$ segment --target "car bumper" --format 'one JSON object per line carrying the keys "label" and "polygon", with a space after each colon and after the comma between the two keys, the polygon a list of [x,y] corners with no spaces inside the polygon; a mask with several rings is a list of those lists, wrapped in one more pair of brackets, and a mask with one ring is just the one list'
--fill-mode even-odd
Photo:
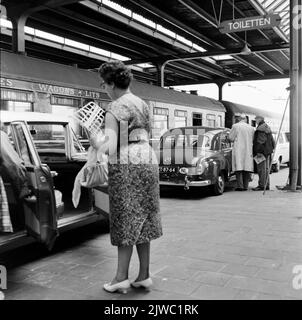
{"label": "car bumper", "polygon": [[160,185],[167,186],[182,186],[186,188],[193,187],[199,187],[211,185],[211,180],[193,181],[189,181],[189,180],[187,181],[178,181],[180,182],[174,181],[160,181]]}

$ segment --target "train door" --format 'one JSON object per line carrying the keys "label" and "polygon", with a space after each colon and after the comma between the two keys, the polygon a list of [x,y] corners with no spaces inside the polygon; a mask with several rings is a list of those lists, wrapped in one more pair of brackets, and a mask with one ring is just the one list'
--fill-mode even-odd
{"label": "train door", "polygon": [[56,209],[53,182],[50,170],[48,166],[44,164],[41,164],[40,159],[36,150],[28,128],[24,121],[15,121],[10,124],[12,136],[16,149],[19,155],[24,161],[27,170],[28,184],[31,194],[24,199],[24,204],[25,226],[28,233],[42,243],[46,245],[48,249],[51,249],[57,236],[58,236],[56,214]]}

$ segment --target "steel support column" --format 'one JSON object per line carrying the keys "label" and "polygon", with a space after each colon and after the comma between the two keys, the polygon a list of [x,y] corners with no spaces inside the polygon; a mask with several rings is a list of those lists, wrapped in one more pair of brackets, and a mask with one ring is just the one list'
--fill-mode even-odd
{"label": "steel support column", "polygon": [[12,14],[9,14],[9,17],[12,23],[13,28],[12,33],[12,49],[14,53],[25,53],[25,32],[24,30],[28,15],[22,15],[20,16]]}
{"label": "steel support column", "polygon": [[290,54],[291,58],[290,63],[290,82],[291,86],[290,107],[290,130],[291,134],[290,141],[290,189],[294,192],[297,188],[299,167],[301,167],[301,162],[299,166],[299,140],[302,141],[299,138],[299,124],[301,127],[301,119],[299,119],[299,115],[301,112],[301,105],[299,108],[299,92],[301,89],[300,87],[301,83],[299,77],[299,56],[301,56],[301,49],[299,46],[299,29],[293,22],[297,15],[298,14],[297,9],[302,0],[291,0],[290,3],[290,10],[291,20],[290,31]]}
{"label": "steel support column", "polygon": [[302,0],[299,0],[299,6],[298,13],[300,16],[300,20],[299,18],[300,24],[298,30],[298,50],[299,72],[298,79],[299,77],[298,94],[298,135],[299,133],[298,140],[298,173],[297,184],[298,186],[302,186],[302,23],[301,19],[302,11]]}
{"label": "steel support column", "polygon": [[218,87],[218,99],[219,101],[223,100],[223,87],[226,82],[222,81],[218,82],[216,82],[216,84]]}

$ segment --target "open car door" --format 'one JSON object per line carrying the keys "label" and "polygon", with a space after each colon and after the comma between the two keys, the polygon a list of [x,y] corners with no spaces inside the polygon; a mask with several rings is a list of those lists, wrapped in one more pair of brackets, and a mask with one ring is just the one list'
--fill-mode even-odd
{"label": "open car door", "polygon": [[49,250],[53,247],[55,240],[58,235],[56,213],[56,206],[54,192],[53,181],[49,167],[45,164],[41,164],[40,159],[28,128],[24,121],[15,121],[10,124],[12,134],[12,138],[15,144],[15,148],[25,164],[27,171],[28,184],[31,194],[23,200],[24,204],[25,223],[28,233],[42,243],[46,245]]}

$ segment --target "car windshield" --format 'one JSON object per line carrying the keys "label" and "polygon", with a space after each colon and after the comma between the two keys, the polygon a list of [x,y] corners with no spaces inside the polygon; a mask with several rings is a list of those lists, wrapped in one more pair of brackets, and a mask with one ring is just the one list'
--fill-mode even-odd
{"label": "car windshield", "polygon": [[164,135],[162,139],[161,148],[164,149],[175,149],[192,148],[196,148],[198,147],[202,149],[206,149],[206,150],[211,148],[211,143],[213,136],[214,135],[209,132],[205,133],[206,132],[188,133],[185,132],[181,133],[173,133]]}

